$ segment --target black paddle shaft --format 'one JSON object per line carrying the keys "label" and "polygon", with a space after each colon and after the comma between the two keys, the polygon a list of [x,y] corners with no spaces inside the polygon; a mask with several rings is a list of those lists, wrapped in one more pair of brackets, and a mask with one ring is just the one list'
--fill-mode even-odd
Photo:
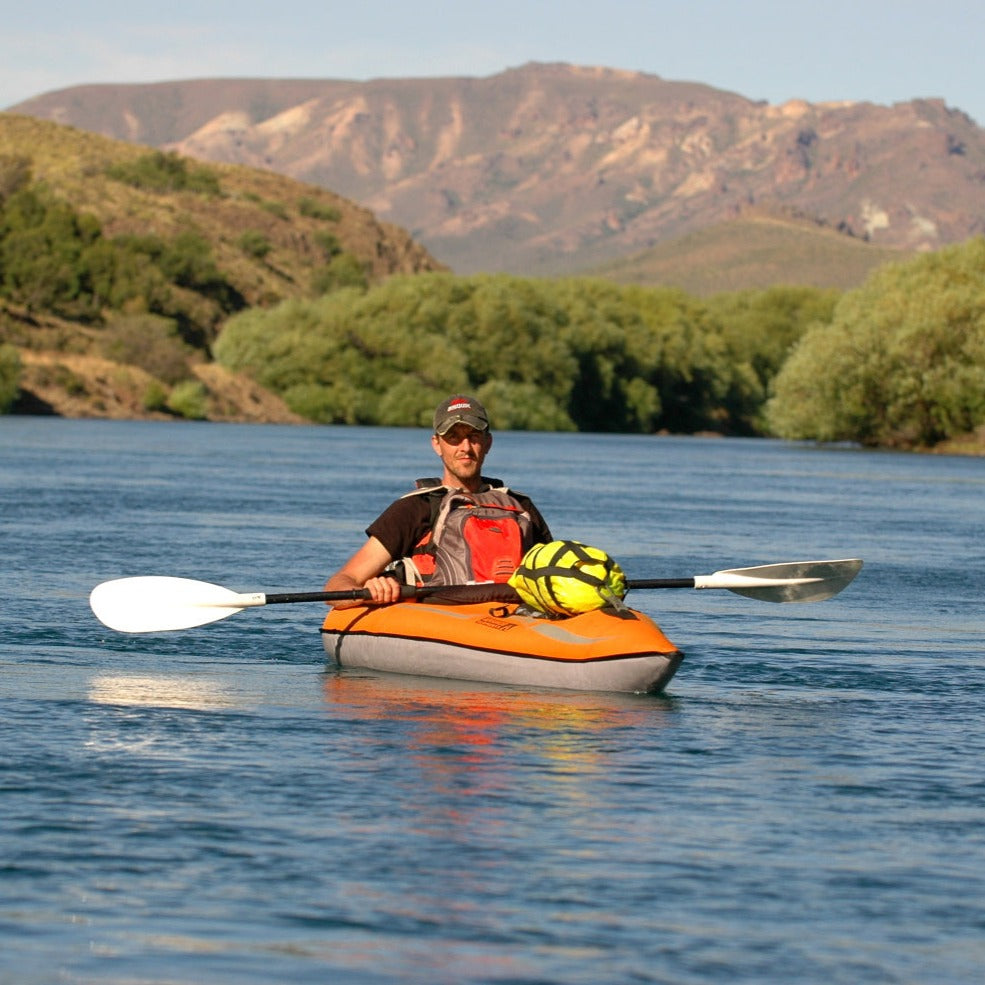
{"label": "black paddle shaft", "polygon": [[317,602],[322,601],[326,602],[362,599],[370,598],[369,592],[365,589],[350,590],[330,592],[309,592],[270,594],[265,595],[265,604]]}
{"label": "black paddle shaft", "polygon": [[[446,595],[454,597],[458,601],[517,601],[519,596],[507,585],[465,585],[424,588],[401,586],[401,596],[405,598],[418,598],[433,595]],[[266,604],[343,601],[365,599],[371,597],[365,588],[339,591],[269,594],[265,596]],[[631,580],[627,581],[627,589],[695,588],[695,578]]]}
{"label": "black paddle shaft", "polygon": [[[519,597],[513,588],[506,584],[482,584],[451,586],[429,586],[421,587],[401,585],[401,598],[441,597],[450,601],[465,602],[478,602],[491,601],[512,602],[519,601]],[[327,602],[369,599],[371,594],[365,588],[330,592],[314,592],[270,594],[265,595],[265,604],[315,602]]]}
{"label": "black paddle shaft", "polygon": [[695,588],[695,580],[692,576],[688,578],[668,579],[655,579],[631,580],[627,581],[627,590],[638,589],[681,588]]}

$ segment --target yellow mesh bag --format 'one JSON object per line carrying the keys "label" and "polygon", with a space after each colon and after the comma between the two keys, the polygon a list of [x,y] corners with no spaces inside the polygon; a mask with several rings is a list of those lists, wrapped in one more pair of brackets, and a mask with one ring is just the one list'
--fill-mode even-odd
{"label": "yellow mesh bag", "polygon": [[574,541],[554,541],[547,544],[536,545],[528,551],[509,581],[525,603],[538,611],[552,615],[572,615],[593,610],[609,605],[619,606],[626,592],[625,578],[618,564],[603,551]]}

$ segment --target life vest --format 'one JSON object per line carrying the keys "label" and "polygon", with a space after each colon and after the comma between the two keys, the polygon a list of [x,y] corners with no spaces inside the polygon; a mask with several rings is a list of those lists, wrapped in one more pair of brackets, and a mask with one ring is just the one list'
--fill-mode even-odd
{"label": "life vest", "polygon": [[431,503],[431,527],[408,558],[402,559],[403,579],[411,584],[454,585],[478,582],[506,583],[522,559],[526,540],[531,527],[531,517],[522,504],[498,480],[486,480],[482,490],[474,493],[442,486],[437,479],[417,481],[418,488],[406,496],[429,496]]}

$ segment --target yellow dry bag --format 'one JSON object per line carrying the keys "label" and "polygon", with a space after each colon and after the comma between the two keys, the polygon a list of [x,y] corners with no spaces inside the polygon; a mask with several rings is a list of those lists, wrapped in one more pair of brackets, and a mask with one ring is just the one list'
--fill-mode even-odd
{"label": "yellow dry bag", "polygon": [[552,615],[572,615],[601,608],[607,605],[619,606],[626,592],[625,578],[618,564],[603,551],[574,541],[554,541],[549,543],[536,545],[527,552],[509,582],[527,605],[541,612]]}

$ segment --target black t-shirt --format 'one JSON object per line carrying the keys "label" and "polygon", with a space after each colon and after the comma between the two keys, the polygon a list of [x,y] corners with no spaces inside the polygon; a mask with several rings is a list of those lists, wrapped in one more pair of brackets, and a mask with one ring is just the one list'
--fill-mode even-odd
{"label": "black t-shirt", "polygon": [[[445,491],[442,486],[431,495],[424,493],[399,499],[392,504],[370,524],[366,531],[367,535],[375,537],[381,542],[393,560],[409,556],[431,527],[432,523],[432,504],[434,496],[443,496]],[[536,544],[550,542],[553,538],[546,522],[528,497],[510,490],[508,494],[515,498],[530,515],[531,527],[523,546],[524,552]]]}

